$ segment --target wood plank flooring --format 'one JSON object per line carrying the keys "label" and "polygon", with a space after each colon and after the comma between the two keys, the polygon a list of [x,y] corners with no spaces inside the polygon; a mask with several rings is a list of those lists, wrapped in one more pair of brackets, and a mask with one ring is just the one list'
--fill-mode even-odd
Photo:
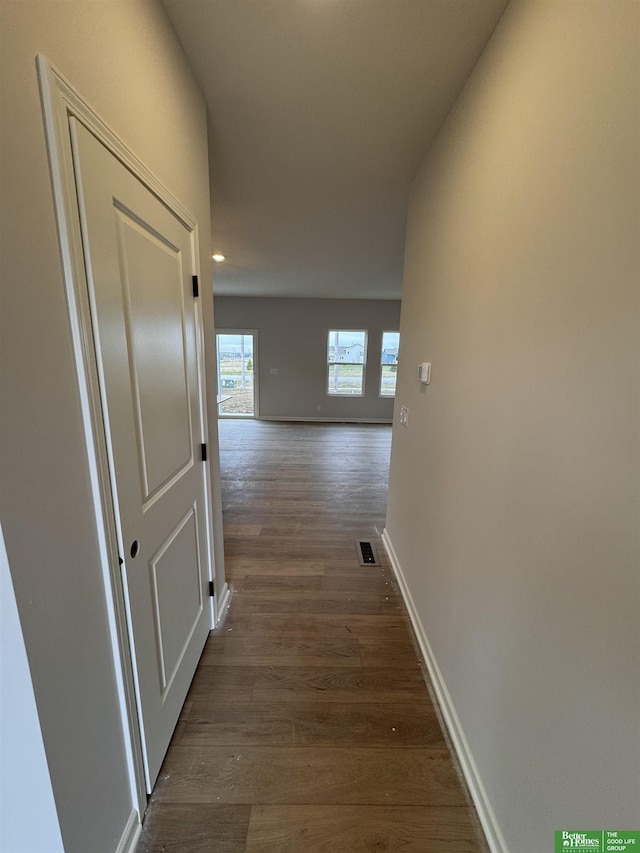
{"label": "wood plank flooring", "polygon": [[378,538],[384,525],[391,430],[384,426],[279,424],[228,419],[220,422],[226,569],[234,593],[226,621],[210,635],[148,809],[137,853],[362,853],[388,851],[412,853],[484,853],[487,849],[448,751],[412,641],[408,622],[381,541],[377,544],[382,567],[359,567],[353,539]]}

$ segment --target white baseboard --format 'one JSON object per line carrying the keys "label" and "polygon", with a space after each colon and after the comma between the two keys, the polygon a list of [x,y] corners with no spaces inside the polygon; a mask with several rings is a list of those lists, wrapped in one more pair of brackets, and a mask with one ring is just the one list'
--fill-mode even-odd
{"label": "white baseboard", "polygon": [[295,422],[342,423],[367,424],[380,424],[391,425],[394,421],[391,419],[360,418],[340,417],[325,418],[321,417],[273,416],[259,416],[256,420],[283,422]]}
{"label": "white baseboard", "polygon": [[215,627],[217,627],[229,603],[231,592],[227,582],[225,582],[222,592],[221,592],[219,600],[214,599],[215,611]]}
{"label": "white baseboard", "polygon": [[115,853],[135,853],[138,840],[142,830],[142,826],[139,820],[138,811],[132,810],[117,847]]}
{"label": "white baseboard", "polygon": [[487,794],[442,673],[429,643],[425,629],[421,621],[394,548],[388,533],[385,528],[382,538],[410,618],[417,641],[427,666],[432,685],[447,729],[489,846],[492,853],[508,853],[508,849]]}

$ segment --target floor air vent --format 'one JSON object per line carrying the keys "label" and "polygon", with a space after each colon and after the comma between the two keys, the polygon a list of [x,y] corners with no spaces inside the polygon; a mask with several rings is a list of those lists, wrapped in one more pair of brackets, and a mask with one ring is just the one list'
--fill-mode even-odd
{"label": "floor air vent", "polygon": [[362,566],[380,566],[375,545],[373,540],[356,540],[356,548],[359,564]]}

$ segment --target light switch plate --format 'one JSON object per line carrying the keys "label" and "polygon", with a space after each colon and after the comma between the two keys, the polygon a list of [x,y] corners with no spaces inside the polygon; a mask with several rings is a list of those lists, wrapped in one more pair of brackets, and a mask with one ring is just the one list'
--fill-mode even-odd
{"label": "light switch plate", "polygon": [[408,427],[408,418],[409,412],[407,407],[403,406],[400,409],[400,425],[404,426],[405,428]]}

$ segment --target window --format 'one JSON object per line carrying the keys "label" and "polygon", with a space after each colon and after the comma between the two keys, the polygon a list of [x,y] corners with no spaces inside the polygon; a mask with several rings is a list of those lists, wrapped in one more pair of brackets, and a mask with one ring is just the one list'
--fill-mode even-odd
{"label": "window", "polygon": [[381,361],[380,384],[380,396],[389,397],[394,397],[396,388],[397,369],[399,345],[399,332],[383,332],[382,339]]}
{"label": "window", "polygon": [[247,417],[255,417],[256,401],[256,385],[254,378],[255,333],[241,331],[221,332],[216,335],[217,347],[218,401],[220,416]]}
{"label": "window", "polygon": [[328,336],[328,373],[327,394],[334,396],[362,396],[364,392],[364,368],[366,363],[367,337],[366,331],[341,330],[330,330]]}

